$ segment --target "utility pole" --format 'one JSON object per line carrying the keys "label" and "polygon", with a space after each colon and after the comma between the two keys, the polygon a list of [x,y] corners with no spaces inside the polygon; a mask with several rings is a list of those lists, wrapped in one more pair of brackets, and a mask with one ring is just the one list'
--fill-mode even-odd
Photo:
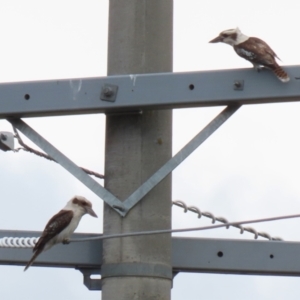
{"label": "utility pole", "polygon": [[[108,66],[108,75],[168,72],[172,71],[173,23],[173,0],[110,0],[109,9]],[[118,114],[107,114],[106,122],[105,187],[121,200],[125,199],[170,158],[172,154],[172,110],[157,110]],[[130,300],[137,299],[166,300],[170,299],[170,294],[172,277],[171,256],[171,234],[133,237],[104,240],[103,247],[102,284],[102,300]],[[104,234],[108,234],[150,230],[166,229],[171,227],[171,176],[168,176],[148,194],[123,218],[108,206],[104,204]]]}

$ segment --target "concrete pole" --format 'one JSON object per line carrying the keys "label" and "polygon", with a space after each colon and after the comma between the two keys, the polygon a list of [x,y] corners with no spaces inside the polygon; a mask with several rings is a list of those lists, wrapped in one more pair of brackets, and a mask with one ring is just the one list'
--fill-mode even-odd
{"label": "concrete pole", "polygon": [[[172,70],[173,0],[110,0],[109,11],[108,70],[108,75],[168,72]],[[120,199],[125,199],[164,163],[171,157],[172,149],[172,111],[164,110],[162,111],[144,111],[140,113],[107,115],[106,126],[105,186],[110,191]],[[135,299],[152,300],[170,300],[171,280],[171,238],[170,234],[123,238],[119,239],[104,240],[103,249],[102,284],[102,300],[131,300]],[[136,231],[166,229],[171,227],[171,176],[168,176],[133,208],[124,219],[104,204],[104,234],[122,233]]]}

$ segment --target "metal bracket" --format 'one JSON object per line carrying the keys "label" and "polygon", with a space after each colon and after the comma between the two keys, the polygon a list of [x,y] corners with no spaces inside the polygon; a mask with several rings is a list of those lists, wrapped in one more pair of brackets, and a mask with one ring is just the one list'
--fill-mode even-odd
{"label": "metal bracket", "polygon": [[101,275],[100,269],[90,269],[80,268],[78,269],[83,275],[83,281],[85,286],[90,290],[102,290],[102,283],[101,278],[99,279],[95,279],[90,277],[93,275]]}
{"label": "metal bracket", "polygon": [[4,151],[14,150],[14,137],[13,133],[4,131],[0,131],[0,149]]}
{"label": "metal bracket", "polygon": [[8,121],[19,130],[33,142],[54,159],[63,167],[89,188],[112,208],[122,216],[125,216],[129,211],[134,206],[150,191],[169,174],[195,150],[227,120],[242,106],[238,104],[234,104],[227,107],[174,156],[147,180],[123,202],[108,191],[92,178],[83,171],[73,162],[64,155],[41,136],[22,120],[9,118]]}
{"label": "metal bracket", "polygon": [[[174,278],[179,272],[172,272],[172,268],[168,268],[168,267],[164,265],[143,263],[121,263],[117,264],[107,264],[102,266],[101,269],[85,268],[77,268],[83,275],[83,281],[85,286],[90,290],[102,290],[102,278],[107,277],[129,276],[156,277],[168,279],[173,280]],[[91,278],[92,275],[101,275],[100,279]]]}
{"label": "metal bracket", "polygon": [[102,87],[101,92],[100,99],[104,101],[114,102],[116,99],[117,95],[118,87],[117,85],[110,84],[106,84]]}

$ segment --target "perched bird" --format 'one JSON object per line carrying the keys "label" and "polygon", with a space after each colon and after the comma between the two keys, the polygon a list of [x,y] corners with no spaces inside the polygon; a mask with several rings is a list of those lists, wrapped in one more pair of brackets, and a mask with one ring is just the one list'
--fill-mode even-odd
{"label": "perched bird", "polygon": [[277,64],[276,59],[279,59],[275,52],[262,40],[258,38],[254,37],[249,37],[245,35],[241,32],[239,28],[226,30],[220,33],[219,36],[210,41],[210,43],[214,43],[221,42],[231,45],[234,49],[237,54],[252,63],[255,69],[259,71],[262,66],[269,69],[273,71],[279,80],[283,82],[288,82],[290,79],[286,72]]}
{"label": "perched bird", "polygon": [[29,268],[36,258],[42,251],[46,251],[54,245],[62,242],[67,243],[70,237],[77,227],[83,215],[88,214],[94,217],[97,217],[96,213],[93,211],[91,202],[85,198],[81,196],[76,196],[67,202],[65,207],[51,218],[47,224],[41,236],[38,241],[35,245],[33,249],[34,254],[31,259],[26,266],[24,270],[25,271]]}

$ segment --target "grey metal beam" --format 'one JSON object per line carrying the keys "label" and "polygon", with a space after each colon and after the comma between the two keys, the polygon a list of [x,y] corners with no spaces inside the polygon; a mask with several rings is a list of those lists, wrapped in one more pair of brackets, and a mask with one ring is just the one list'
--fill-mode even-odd
{"label": "grey metal beam", "polygon": [[[67,268],[87,268],[91,269],[95,268],[100,268],[101,264],[99,253],[102,253],[102,241],[89,241],[85,242],[73,243],[67,245],[60,244],[43,253],[38,257],[33,265],[36,266],[60,267]],[[14,265],[25,266],[31,257],[32,255],[32,248],[0,248],[0,265]],[[42,232],[32,231],[20,231],[0,230],[0,238],[7,237],[39,237]],[[93,234],[74,234],[71,238],[82,238],[96,236]]]}
{"label": "grey metal beam", "polygon": [[[231,274],[263,275],[286,276],[300,276],[300,261],[299,257],[300,249],[300,242],[271,241],[249,240],[219,239],[189,238],[172,237],[172,262],[173,272],[187,272]],[[102,240],[90,241],[74,243],[67,245],[57,245],[39,256],[33,266],[38,266],[76,268],[90,270],[93,274],[97,274],[95,270],[100,270],[102,263],[102,257],[98,254],[102,252]],[[32,249],[8,248],[0,248],[0,265],[17,265],[24,266],[28,261],[32,254]],[[0,231],[0,238],[5,236],[20,237],[35,237],[40,235],[40,232],[22,231]],[[72,238],[82,238],[96,236],[93,234],[74,234]]]}
{"label": "grey metal beam", "polygon": [[113,76],[97,78],[73,79],[11,83],[0,84],[0,118],[15,117],[30,117],[79,114],[149,109],[197,107],[205,106],[228,105],[232,103],[250,104],[299,101],[300,97],[300,66],[285,66],[284,68],[291,77],[291,81],[287,83],[282,83],[268,70],[258,73],[253,69],[244,69],[175,73],[163,73]]}
{"label": "grey metal beam", "polygon": [[300,246],[299,242],[268,241],[246,240],[220,239],[206,239],[184,238],[173,238],[173,271],[182,272],[214,273],[223,274],[265,275],[284,276],[300,276],[300,262],[299,258]]}

